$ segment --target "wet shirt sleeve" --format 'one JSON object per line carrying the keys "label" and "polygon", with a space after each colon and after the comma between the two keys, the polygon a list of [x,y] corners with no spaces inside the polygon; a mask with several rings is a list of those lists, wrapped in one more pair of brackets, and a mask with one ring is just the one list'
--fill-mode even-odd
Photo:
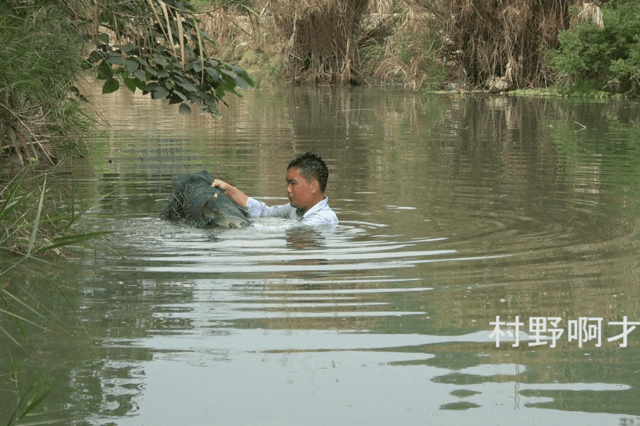
{"label": "wet shirt sleeve", "polygon": [[271,207],[260,201],[250,197],[249,196],[246,207],[251,217],[280,217],[293,219],[297,220],[296,209],[289,204],[279,206]]}

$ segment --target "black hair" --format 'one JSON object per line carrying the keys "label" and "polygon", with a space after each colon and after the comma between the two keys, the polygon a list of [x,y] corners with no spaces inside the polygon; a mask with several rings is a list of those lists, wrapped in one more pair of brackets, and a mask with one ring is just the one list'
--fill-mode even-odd
{"label": "black hair", "polygon": [[328,168],[323,158],[319,155],[310,151],[305,153],[297,155],[288,165],[287,170],[294,168],[298,169],[300,174],[304,177],[307,182],[314,180],[318,181],[320,186],[320,190],[323,194],[326,188],[329,176]]}

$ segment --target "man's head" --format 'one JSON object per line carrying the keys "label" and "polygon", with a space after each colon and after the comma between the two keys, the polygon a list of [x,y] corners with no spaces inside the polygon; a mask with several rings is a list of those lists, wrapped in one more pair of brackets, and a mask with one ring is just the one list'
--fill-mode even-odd
{"label": "man's head", "polygon": [[288,165],[287,170],[294,168],[298,169],[299,172],[309,184],[312,180],[318,180],[320,190],[324,195],[329,176],[328,168],[322,157],[319,155],[309,151],[303,154],[300,154],[293,159]]}
{"label": "man's head", "polygon": [[328,180],[328,169],[322,157],[311,152],[307,152],[296,157],[289,163],[287,170],[287,192],[291,205],[301,209],[305,212],[324,198],[324,193]]}

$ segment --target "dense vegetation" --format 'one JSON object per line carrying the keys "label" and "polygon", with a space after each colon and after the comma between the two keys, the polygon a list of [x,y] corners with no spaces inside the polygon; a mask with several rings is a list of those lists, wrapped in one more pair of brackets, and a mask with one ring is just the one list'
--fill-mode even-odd
{"label": "dense vegetation", "polygon": [[4,3],[0,13],[0,58],[4,66],[0,69],[0,139],[4,153],[11,149],[20,163],[43,156],[52,162],[60,143],[67,143],[67,147],[77,147],[75,135],[84,127],[79,105],[80,95],[73,85],[82,70],[93,67],[99,79],[104,80],[103,93],[119,89],[121,80],[129,90],[139,89],[157,99],[168,98],[171,103],[179,103],[181,112],[191,112],[188,103],[198,104],[205,111],[217,113],[217,103],[229,92],[235,93],[236,86],[246,88],[253,83],[246,73],[237,66],[209,57],[213,40],[200,27],[193,7],[188,1],[172,0],[155,2],[139,0],[92,2],[88,0],[30,1],[12,0]]}
{"label": "dense vegetation", "polygon": [[588,23],[577,25],[574,29],[562,31],[559,35],[559,48],[552,56],[552,65],[557,77],[557,82],[567,93],[597,91],[612,93],[623,93],[634,96],[638,95],[640,88],[640,8],[634,0],[619,0],[606,4],[602,9],[602,27]]}
{"label": "dense vegetation", "polygon": [[81,68],[82,58],[80,53],[83,43],[76,30],[76,25],[61,8],[52,6],[17,5],[13,8],[6,2],[0,12],[0,96],[0,138],[3,155],[11,150],[22,165],[30,160],[36,161],[43,157],[53,164],[57,144],[65,144],[64,148],[74,150],[77,146],[78,137],[82,135],[86,122],[80,113],[78,99],[69,96],[69,88],[75,81]]}
{"label": "dense vegetation", "polygon": [[261,82],[284,80],[302,84],[389,84],[431,90],[450,88],[486,89],[500,91],[522,88],[572,87],[586,79],[591,80],[596,76],[601,88],[609,92],[635,95],[639,70],[638,55],[638,8],[633,0],[615,0],[585,3],[577,0],[506,0],[498,2],[471,0],[348,0],[344,1],[310,0],[304,2],[257,0],[215,0],[210,3],[201,2],[200,8],[208,12],[203,21],[215,36],[219,52],[223,57],[236,60]]}

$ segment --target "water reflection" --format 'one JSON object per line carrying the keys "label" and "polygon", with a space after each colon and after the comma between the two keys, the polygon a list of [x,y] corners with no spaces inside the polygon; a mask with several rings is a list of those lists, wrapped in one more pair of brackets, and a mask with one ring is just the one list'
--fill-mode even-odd
{"label": "water reflection", "polygon": [[[257,90],[234,102],[221,119],[176,115],[173,109],[124,92],[111,94],[102,106],[113,127],[105,137],[92,143],[92,168],[81,180],[85,194],[106,194],[88,214],[92,227],[115,231],[82,261],[81,268],[58,279],[58,284],[79,290],[66,296],[78,309],[61,313],[79,330],[72,339],[41,338],[34,342],[52,353],[46,369],[58,371],[58,382],[67,384],[57,391],[37,420],[80,424],[346,424],[569,424],[630,424],[638,421],[638,336],[631,333],[627,349],[606,340],[620,331],[604,326],[602,347],[561,340],[556,348],[528,346],[532,333],[522,327],[518,349],[507,336],[497,349],[489,325],[499,315],[509,323],[518,317],[602,318],[605,325],[626,315],[638,321],[638,136],[639,106],[633,103],[579,103],[563,100],[474,97],[422,97],[411,94],[365,90],[299,88]],[[206,230],[163,222],[157,217],[172,194],[171,178],[205,168],[274,205],[285,201],[283,172],[292,155],[310,149],[322,152],[332,171],[327,193],[341,221],[337,228],[299,228],[282,219],[259,219],[243,230]],[[61,296],[50,296],[57,306],[69,306]]]}

